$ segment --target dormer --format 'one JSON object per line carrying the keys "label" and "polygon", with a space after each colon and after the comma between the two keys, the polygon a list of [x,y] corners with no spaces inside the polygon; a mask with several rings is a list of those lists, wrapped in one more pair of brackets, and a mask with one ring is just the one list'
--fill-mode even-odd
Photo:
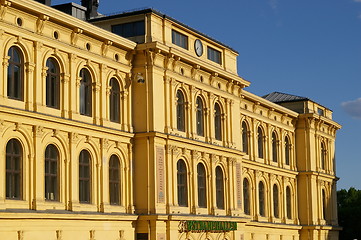
{"label": "dormer", "polygon": [[193,58],[192,61],[202,61],[215,67],[237,75],[237,60],[238,52],[218,41],[213,39],[202,33],[180,22],[153,9],[145,9],[137,11],[125,12],[119,14],[108,16],[100,16],[90,20],[91,23],[97,26],[129,39],[139,44],[145,44],[153,42],[158,42],[170,48],[172,52],[185,58]]}

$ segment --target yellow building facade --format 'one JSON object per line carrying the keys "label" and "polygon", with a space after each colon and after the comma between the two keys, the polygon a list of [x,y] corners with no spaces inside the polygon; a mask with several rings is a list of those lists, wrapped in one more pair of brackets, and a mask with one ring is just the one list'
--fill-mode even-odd
{"label": "yellow building facade", "polygon": [[[310,99],[277,92],[261,97],[245,91],[250,84],[237,74],[237,51],[155,10],[147,9],[110,16],[92,16],[86,7],[74,4],[54,8],[31,0],[2,0],[0,4],[0,46],[2,57],[0,72],[0,146],[2,157],[0,163],[0,239],[30,240],[35,239],[102,239],[161,240],[184,239],[271,240],[338,239],[339,226],[337,221],[335,161],[335,135],[340,125],[332,121],[332,111]],[[58,11],[65,8],[72,11],[71,15]]]}

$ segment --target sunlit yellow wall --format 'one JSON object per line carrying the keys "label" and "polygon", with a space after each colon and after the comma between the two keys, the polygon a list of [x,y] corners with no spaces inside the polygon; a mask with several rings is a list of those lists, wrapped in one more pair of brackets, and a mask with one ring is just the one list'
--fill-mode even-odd
{"label": "sunlit yellow wall", "polygon": [[[335,132],[341,127],[332,120],[332,111],[311,101],[295,102],[280,106],[244,90],[250,83],[237,75],[237,52],[212,39],[168,18],[152,12],[94,23],[97,27],[33,1],[15,0],[0,2],[0,46],[2,57],[0,68],[0,148],[4,157],[7,143],[12,138],[18,139],[23,146],[23,200],[6,200],[5,185],[5,161],[0,161],[1,182],[0,187],[0,239],[136,239],[137,233],[147,233],[150,239],[204,239],[253,240],[338,239],[334,150]],[[7,80],[8,48],[18,46],[24,57],[24,102],[7,98]],[[59,150],[61,163],[59,168],[60,198],[58,202],[44,200],[44,150],[50,144],[54,144]],[[56,58],[61,70],[60,109],[46,108],[46,60],[50,57]],[[79,203],[78,157],[83,148],[91,153],[92,173],[92,192],[90,205]],[[237,222],[238,230],[224,233],[204,233],[178,232],[178,224],[185,220]],[[92,79],[92,117],[79,114],[79,73],[82,68],[89,69]],[[121,206],[109,204],[109,157],[115,153],[121,161]],[[132,40],[144,42],[138,44],[109,32],[111,24],[146,20],[146,35]],[[109,80],[113,77],[119,81],[121,89],[121,119],[119,124],[109,121]],[[181,158],[187,169],[187,206],[178,206],[177,163]],[[206,169],[207,207],[198,206],[197,163],[203,163]],[[221,167],[224,178],[224,209],[217,209],[215,167]],[[185,131],[177,130],[177,91],[181,91],[185,97]],[[201,97],[205,107],[204,136],[198,136],[196,125],[196,98]],[[172,43],[172,29],[188,36],[189,46],[186,50]],[[250,215],[244,213],[243,198],[243,179],[250,181]],[[265,185],[265,216],[259,216],[258,184],[261,180]],[[221,107],[221,141],[215,138],[215,107],[216,102]],[[207,46],[222,52],[221,64],[207,59]],[[273,215],[273,185],[279,188],[279,217]],[[263,128],[264,157],[258,157],[257,127]],[[242,150],[242,123],[247,123],[248,153]],[[194,42],[197,38],[203,42],[204,52],[199,58],[195,53]],[[326,163],[323,169],[320,163],[320,151],[321,141],[326,145]],[[287,218],[286,187],[291,189],[291,217]],[[285,163],[285,136],[290,139],[290,164]],[[273,161],[272,144],[272,132],[277,136],[277,162]],[[326,194],[326,208],[323,212],[322,191]],[[323,109],[324,115],[319,114],[319,109]]]}

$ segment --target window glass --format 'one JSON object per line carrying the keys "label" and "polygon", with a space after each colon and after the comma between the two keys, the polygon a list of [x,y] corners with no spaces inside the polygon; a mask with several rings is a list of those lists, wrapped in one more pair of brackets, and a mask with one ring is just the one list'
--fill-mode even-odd
{"label": "window glass", "polygon": [[117,79],[113,78],[110,81],[110,97],[109,101],[110,105],[109,107],[110,111],[110,121],[119,123],[120,121],[120,89],[119,84]]}
{"label": "window glass", "polygon": [[259,212],[260,216],[265,216],[265,191],[263,182],[259,182]]}
{"label": "window glass", "polygon": [[57,201],[59,200],[59,196],[58,192],[59,188],[58,171],[59,173],[58,164],[59,154],[57,149],[54,145],[50,144],[52,145],[48,145],[45,151],[45,199],[48,200],[53,201]]}
{"label": "window glass", "polygon": [[172,31],[172,43],[185,49],[188,49],[188,36],[185,35],[177,31],[173,30]]}
{"label": "window glass", "polygon": [[216,202],[217,208],[222,209],[224,209],[224,181],[223,172],[220,166],[217,166],[216,169]]}
{"label": "window glass", "polygon": [[248,153],[248,130],[247,125],[243,120],[242,125],[242,151],[246,153],[247,155]]}
{"label": "window glass", "polygon": [[188,206],[187,178],[187,173],[186,166],[183,160],[178,160],[177,165],[177,180],[178,200],[178,205],[181,206]]}
{"label": "window glass", "polygon": [[22,199],[22,147],[19,141],[15,139],[11,139],[7,144],[6,149],[6,199]]}
{"label": "window glass", "polygon": [[7,82],[7,96],[10,98],[18,100],[22,100],[24,99],[23,94],[23,74],[24,70],[23,59],[21,52],[18,48],[13,46],[9,49],[8,53],[9,59],[8,63]]}
{"label": "window glass", "polygon": [[128,37],[132,37],[145,35],[145,21],[138,21],[134,22],[126,23],[122,24],[114,25],[111,27],[111,31],[116,34],[126,38]]}
{"label": "window glass", "polygon": [[109,162],[109,188],[110,200],[110,204],[115,205],[120,205],[121,203],[120,199],[121,201],[120,194],[121,194],[120,187],[121,189],[120,180],[120,164],[119,159],[116,155],[112,155]]}
{"label": "window glass", "polygon": [[277,143],[278,145],[277,141],[277,137],[274,131],[272,134],[272,158],[273,162],[278,162],[278,154]]}
{"label": "window glass", "polygon": [[207,48],[207,53],[208,59],[219,64],[223,63],[221,61],[221,52],[214,49],[210,47]]}
{"label": "window glass", "polygon": [[320,165],[321,169],[325,169],[326,152],[325,144],[322,142],[321,143],[321,161]]}
{"label": "window glass", "polygon": [[199,97],[197,97],[196,103],[197,107],[196,118],[197,135],[202,136],[204,136],[204,113],[203,102],[201,98]]}
{"label": "window glass", "polygon": [[91,161],[89,152],[85,150],[82,150],[79,156],[79,202],[84,203],[90,203],[91,199]]}
{"label": "window glass", "polygon": [[285,164],[288,165],[290,164],[290,142],[288,137],[286,137],[285,140]]}
{"label": "window glass", "polygon": [[202,163],[198,163],[197,168],[197,172],[198,190],[198,206],[204,208],[208,207],[207,206],[207,198],[206,193],[207,195],[206,186],[206,174],[204,165]]}
{"label": "window glass", "polygon": [[248,215],[250,214],[250,189],[249,182],[247,178],[244,178],[243,183],[243,192],[244,208],[244,213]]}
{"label": "window glass", "polygon": [[46,83],[46,106],[54,108],[59,109],[60,103],[60,98],[59,100],[60,94],[60,75],[59,66],[57,62],[53,58],[49,58],[46,63],[47,68]]}
{"label": "window glass", "polygon": [[291,201],[291,192],[290,187],[287,187],[286,190],[286,209],[287,207],[286,211],[287,209],[286,214],[288,219],[292,219],[292,210],[291,206],[292,208]]}
{"label": "window glass", "polygon": [[180,131],[185,131],[185,101],[183,93],[179,90],[177,92],[177,129]]}
{"label": "window glass", "polygon": [[279,218],[279,193],[278,188],[276,184],[274,184],[273,187],[273,203],[274,217]]}
{"label": "window glass", "polygon": [[84,68],[80,71],[80,78],[81,76],[80,85],[80,110],[80,114],[82,115],[91,116],[92,114],[92,83],[90,74],[88,70]]}
{"label": "window glass", "polygon": [[214,107],[215,109],[214,121],[215,127],[215,136],[216,140],[222,140],[222,128],[221,115],[221,111],[220,107],[218,103],[216,103]]}
{"label": "window glass", "polygon": [[264,153],[263,148],[264,150],[263,137],[263,132],[261,127],[259,127],[258,130],[257,138],[258,146],[258,156],[259,158],[263,158]]}

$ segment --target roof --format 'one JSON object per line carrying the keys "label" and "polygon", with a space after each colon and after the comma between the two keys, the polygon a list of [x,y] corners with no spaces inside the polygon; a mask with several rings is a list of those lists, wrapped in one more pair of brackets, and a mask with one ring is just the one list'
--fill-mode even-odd
{"label": "roof", "polygon": [[152,8],[145,8],[143,9],[138,9],[121,12],[108,15],[103,15],[103,14],[97,17],[87,20],[90,22],[94,22],[113,19],[115,18],[119,18],[129,16],[139,15],[142,14],[153,13],[163,18],[168,19],[200,35],[204,37],[233,51],[239,55],[238,51],[237,51],[230,47],[217,40],[214,39],[205,34],[200,32],[177,20],[164,14],[159,11]]}
{"label": "roof", "polygon": [[273,92],[261,97],[263,97],[265,99],[274,103],[290,102],[299,101],[306,101],[311,100],[308,98],[294,95],[278,92]]}

